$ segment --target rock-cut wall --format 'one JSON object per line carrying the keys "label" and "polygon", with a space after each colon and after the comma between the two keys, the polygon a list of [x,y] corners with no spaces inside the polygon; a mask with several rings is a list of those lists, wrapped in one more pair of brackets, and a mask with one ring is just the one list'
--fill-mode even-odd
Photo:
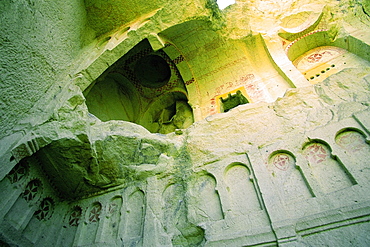
{"label": "rock-cut wall", "polygon": [[369,18],[366,4],[353,1],[286,1],[282,2],[258,1],[247,3],[241,0],[222,11],[218,9],[215,1],[189,1],[132,3],[137,11],[126,14],[119,0],[103,2],[92,1],[71,1],[56,5],[34,1],[19,2],[3,1],[0,6],[4,10],[0,50],[10,54],[1,58],[1,85],[5,90],[0,103],[2,116],[0,152],[0,246],[369,246],[370,212],[370,87]]}
{"label": "rock-cut wall", "polygon": [[[184,131],[165,135],[153,134],[138,125],[120,121],[101,122],[95,118],[89,120],[81,113],[87,110],[82,101],[73,101],[69,106],[74,110],[68,112],[68,123],[85,127],[64,133],[61,121],[46,123],[33,132],[13,153],[18,160],[35,142],[40,148],[30,156],[22,159],[1,182],[2,241],[12,245],[31,246],[35,245],[80,246],[87,245],[110,246],[124,245],[137,246],[213,246],[278,245],[287,246],[332,244],[338,246],[366,246],[369,214],[369,161],[370,147],[367,140],[370,131],[369,112],[367,108],[370,80],[363,69],[350,69],[342,72],[318,85],[288,91],[284,97],[275,102],[240,106],[226,113],[218,114],[196,123]],[[344,78],[351,82],[351,86],[343,88],[340,82]],[[52,129],[58,136],[54,138]],[[73,98],[77,97],[74,93],[70,93]]]}

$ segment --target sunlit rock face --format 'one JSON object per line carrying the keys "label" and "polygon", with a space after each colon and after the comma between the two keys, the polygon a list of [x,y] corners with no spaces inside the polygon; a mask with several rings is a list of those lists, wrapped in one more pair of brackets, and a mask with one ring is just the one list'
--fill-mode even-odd
{"label": "sunlit rock face", "polygon": [[370,146],[370,99],[369,6],[363,1],[238,1],[224,8],[218,0],[176,1],[79,1],[69,0],[62,4],[29,2],[25,3],[3,2],[0,6],[4,13],[1,38],[3,42],[1,60],[3,95],[1,102],[2,124],[0,128],[0,245],[9,246],[301,246],[368,246],[369,212]]}

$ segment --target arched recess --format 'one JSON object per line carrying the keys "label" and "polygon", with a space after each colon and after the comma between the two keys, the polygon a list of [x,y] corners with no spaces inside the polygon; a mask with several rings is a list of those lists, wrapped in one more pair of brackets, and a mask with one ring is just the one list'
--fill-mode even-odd
{"label": "arched recess", "polygon": [[195,223],[198,224],[202,222],[211,221],[215,221],[220,220],[224,218],[222,207],[219,195],[216,189],[217,182],[214,176],[210,174],[206,173],[207,174],[196,174],[193,179],[189,182],[188,201],[189,212],[194,218]]}
{"label": "arched recess", "polygon": [[284,200],[289,202],[301,200],[312,197],[313,196],[312,191],[303,174],[301,169],[296,165],[296,161],[295,157],[291,152],[284,150],[277,150],[270,155],[268,161],[268,169],[270,173],[271,171],[272,180],[275,186]]}
{"label": "arched recess", "polygon": [[252,175],[249,169],[245,164],[236,162],[238,163],[233,163],[228,166],[225,171],[225,181],[227,185],[228,194],[230,202],[231,207],[230,209],[235,216],[240,216],[248,214],[254,211],[258,211],[262,210],[262,206],[259,199],[254,183],[252,179]]}
{"label": "arched recess", "polygon": [[4,221],[16,230],[22,232],[30,221],[33,215],[38,208],[40,203],[39,199],[42,195],[44,189],[41,180],[36,178],[30,181],[25,188],[23,192],[17,199],[10,209],[4,217]]}
{"label": "arched recess", "polygon": [[55,205],[54,200],[50,198],[44,198],[41,202],[38,209],[34,214],[27,226],[23,232],[23,236],[30,240],[34,245],[38,239],[42,236],[43,231],[47,230],[50,225],[50,222],[46,223],[51,217],[53,213]]}
{"label": "arched recess", "polygon": [[359,154],[363,153],[364,155],[361,157],[367,158],[370,152],[370,146],[367,140],[366,139],[366,135],[361,131],[357,129],[353,128],[345,128],[341,130],[336,134],[335,140],[337,144],[348,152],[354,154]]}
{"label": "arched recess", "polygon": [[351,36],[339,38],[334,41],[330,35],[328,30],[324,29],[319,29],[308,33],[295,40],[286,47],[286,51],[288,58],[292,61],[295,66],[305,77],[312,85],[322,81],[328,77],[347,68],[361,68],[370,67],[370,54],[368,51],[370,48],[367,44]]}
{"label": "arched recess", "polygon": [[127,206],[125,214],[126,221],[125,226],[124,238],[129,246],[141,246],[142,242],[143,234],[145,211],[146,211],[145,202],[145,196],[144,192],[140,190],[137,190],[128,196]]}
{"label": "arched recess", "polygon": [[370,145],[366,135],[360,130],[355,128],[345,128],[337,132],[335,137],[335,141],[338,146],[343,150],[345,157],[351,165],[351,169],[355,171],[358,175],[360,177],[365,181],[369,181],[370,177],[370,162],[369,158],[370,152]]}
{"label": "arched recess", "polygon": [[121,219],[121,209],[123,204],[123,200],[121,196],[114,196],[116,197],[112,198],[106,206],[106,212],[105,216],[102,220],[103,222],[102,233],[99,233],[100,236],[98,242],[100,243],[104,243],[108,245],[114,245],[119,236],[120,225]]}
{"label": "arched recess", "polygon": [[163,228],[167,234],[172,235],[171,241],[173,246],[183,246],[185,242],[187,246],[199,246],[204,240],[204,232],[202,228],[193,224],[188,221],[187,212],[187,208],[184,196],[185,191],[183,185],[178,183],[171,183],[165,188],[162,194],[162,215],[163,219],[162,224]]}
{"label": "arched recess", "polygon": [[75,237],[77,238],[75,242],[77,245],[82,246],[87,245],[92,245],[95,243],[98,232],[98,231],[102,216],[102,204],[99,202],[95,202],[90,205],[90,206],[85,213],[84,224],[81,224],[80,229],[77,236]]}
{"label": "arched recess", "polygon": [[311,172],[315,178],[318,182],[322,190],[326,193],[337,191],[351,186],[357,183],[352,176],[341,162],[336,157],[331,154],[332,150],[328,144],[320,140],[314,140],[303,145],[303,154],[307,161],[310,168]]}
{"label": "arched recess", "polygon": [[6,213],[10,210],[17,199],[22,190],[26,185],[25,183],[27,182],[29,174],[29,164],[27,159],[22,159],[9,173],[0,183],[0,185],[3,189],[0,192],[0,218],[3,218]]}
{"label": "arched recess", "polygon": [[86,98],[86,102],[89,112],[98,118],[103,121],[116,120],[128,121],[139,124],[146,128],[153,133],[159,133],[166,134],[178,129],[184,129],[190,126],[193,122],[192,108],[188,105],[187,92],[184,82],[175,64],[164,50],[153,51],[148,40],[144,39],[112,65],[84,90],[84,94]]}
{"label": "arched recess", "polygon": [[84,224],[83,215],[86,212],[80,206],[76,205],[74,205],[67,211],[65,216],[63,225],[57,235],[57,246],[59,245],[72,246],[74,241],[79,237],[76,235],[78,227],[80,227]]}

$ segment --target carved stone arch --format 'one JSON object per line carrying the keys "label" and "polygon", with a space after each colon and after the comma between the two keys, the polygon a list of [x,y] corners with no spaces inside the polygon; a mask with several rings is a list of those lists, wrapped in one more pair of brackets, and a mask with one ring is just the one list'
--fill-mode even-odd
{"label": "carved stone arch", "polygon": [[53,214],[55,206],[55,203],[53,199],[49,197],[47,197],[42,200],[39,206],[39,209],[35,212],[35,216],[38,220],[42,221],[43,220],[49,220]]}
{"label": "carved stone arch", "polygon": [[87,222],[90,223],[95,223],[100,221],[102,212],[102,204],[99,202],[95,202],[91,204],[87,213]]}
{"label": "carved stone arch", "polygon": [[235,162],[227,166],[224,173],[225,181],[227,186],[230,209],[229,209],[235,216],[247,214],[252,211],[258,211],[262,210],[262,206],[257,193],[255,185],[253,179],[253,175],[247,165],[239,162]]}
{"label": "carved stone arch", "polygon": [[329,30],[324,28],[325,29],[316,29],[309,32],[298,37],[285,48],[288,58],[292,61],[296,60],[300,56],[306,52],[315,48],[323,46],[332,46],[344,49],[366,60],[370,60],[369,54],[365,51],[369,49],[369,45],[365,44],[359,40],[355,37],[350,35],[342,37],[335,39],[329,32]]}
{"label": "carved stone arch", "polygon": [[105,206],[105,217],[102,218],[102,223],[101,232],[98,233],[97,240],[98,243],[102,243],[110,245],[114,245],[119,237],[119,234],[122,229],[121,224],[123,200],[122,196],[118,195],[110,199],[108,203]]}
{"label": "carved stone arch", "polygon": [[81,246],[86,245],[91,245],[95,243],[99,236],[98,235],[102,217],[103,210],[103,207],[101,203],[97,201],[94,202],[88,207],[85,213],[85,224],[81,224],[79,228],[78,234],[76,236],[76,240],[74,241],[77,245]]}
{"label": "carved stone arch", "polygon": [[[193,116],[191,107],[188,104],[187,91],[182,78],[175,64],[163,50],[154,51],[151,46],[148,40],[144,39],[109,67],[95,80],[84,90],[84,94],[89,112],[102,121],[119,120],[129,121],[141,125],[152,132],[166,134],[172,132],[176,129],[186,128],[193,123]],[[158,112],[162,115],[164,119],[158,123]],[[163,125],[168,125],[173,124],[173,128],[162,128]],[[180,97],[166,97],[166,95],[182,96]],[[156,104],[156,102],[167,103],[165,104]]]}
{"label": "carved stone arch", "polygon": [[114,215],[121,214],[121,210],[120,212],[123,203],[123,199],[122,196],[114,196],[114,197],[110,199],[109,203],[107,204],[106,213],[106,217],[109,218],[113,217]]}
{"label": "carved stone arch", "polygon": [[36,178],[36,179],[31,180],[27,185],[24,191],[21,196],[28,202],[34,202],[38,200],[41,196],[43,188],[43,186],[41,180]]}
{"label": "carved stone arch", "polygon": [[[84,91],[96,81],[109,67],[115,63],[136,46],[143,40],[138,38],[136,36],[135,40],[127,39],[127,41],[132,41],[127,44],[126,42],[122,42],[110,50],[106,49],[105,48],[107,44],[112,39],[108,38],[103,39],[96,45],[99,50],[102,46],[104,50],[98,53],[94,54],[90,54],[90,59],[83,64],[79,70],[74,76],[74,80],[76,85],[83,91]],[[148,49],[152,49],[149,46]]]}
{"label": "carved stone arch", "polygon": [[165,228],[169,230],[169,226],[173,223],[170,222],[176,221],[177,215],[179,212],[175,209],[181,207],[181,204],[183,204],[184,188],[182,184],[176,183],[170,182],[172,183],[167,184],[162,193],[163,202],[162,205],[165,221]]}
{"label": "carved stone arch", "polygon": [[352,127],[347,127],[343,128],[336,132],[335,138],[336,137],[344,132],[351,131],[357,132],[365,138],[367,138],[367,136],[366,132],[358,128]]}
{"label": "carved stone arch", "polygon": [[356,35],[342,35],[333,32],[330,26],[322,20],[324,15],[324,11],[319,12],[311,12],[303,11],[286,17],[282,19],[281,28],[279,35],[283,40],[283,45],[285,49],[287,56],[310,83],[315,84],[336,73],[347,67],[346,62],[352,63],[353,67],[368,67],[363,65],[365,61],[370,61],[369,49],[369,45],[364,43],[358,39]]}
{"label": "carved stone arch", "polygon": [[22,159],[8,174],[7,177],[10,181],[13,184],[25,179],[29,173],[29,165],[26,159]]}
{"label": "carved stone arch", "polygon": [[129,199],[132,198],[136,195],[141,195],[143,200],[142,201],[144,206],[146,202],[145,193],[141,188],[137,188],[135,189],[128,195],[127,200],[131,200]]}
{"label": "carved stone arch", "polygon": [[44,232],[47,231],[49,232],[49,227],[53,224],[49,221],[53,214],[54,213],[55,203],[53,199],[49,197],[47,197],[43,199],[27,225],[22,234],[25,238],[29,239],[32,243],[36,245],[36,241],[40,239]]}
{"label": "carved stone arch", "polygon": [[335,142],[342,148],[349,152],[354,153],[361,151],[361,150],[365,152],[369,152],[370,150],[369,142],[366,135],[363,131],[356,128],[344,128],[337,132],[335,138]]}
{"label": "carved stone arch", "polygon": [[180,213],[180,211],[175,209],[180,209],[183,203],[184,189],[182,184],[176,184],[178,183],[169,182],[165,187],[162,193],[162,209],[164,221],[163,227],[166,232],[172,232],[171,227],[177,220]]}
{"label": "carved stone arch", "polygon": [[217,179],[211,174],[207,172],[199,172],[201,173],[194,174],[188,184],[187,198],[188,202],[189,212],[190,218],[192,218],[195,224],[199,224],[200,222],[220,220],[224,218],[221,201],[217,187]]}
{"label": "carved stone arch", "polygon": [[[288,58],[292,61],[296,60],[297,58],[306,52],[313,49],[317,47],[330,45],[332,43],[330,39],[329,38],[328,30],[326,29],[318,29],[310,32],[302,36],[297,38],[294,40],[285,48]],[[318,41],[316,42],[311,42],[313,41]]]}
{"label": "carved stone arch", "polygon": [[324,146],[330,151],[330,155],[331,155],[332,149],[329,144],[325,141],[320,139],[309,139],[309,141],[305,142],[302,146],[302,150],[304,150],[309,146],[313,144],[319,144]]}
{"label": "carved stone arch", "polygon": [[138,245],[142,240],[143,231],[144,223],[144,219],[146,208],[146,202],[145,193],[141,189],[137,189],[128,195],[127,199],[125,217],[126,224],[125,231],[125,238],[130,245]]}
{"label": "carved stone arch", "polygon": [[65,217],[65,223],[69,225],[71,227],[76,227],[80,224],[82,219],[83,211],[82,207],[76,205],[72,207],[71,208],[67,213]]}
{"label": "carved stone arch", "polygon": [[217,186],[218,182],[216,177],[213,173],[206,171],[199,171],[201,172],[193,173],[190,180],[191,181],[193,181],[200,177],[209,177],[214,180],[215,184],[215,188],[217,188]]}
{"label": "carved stone arch", "polygon": [[239,162],[235,162],[231,163],[225,167],[224,173],[224,177],[226,175],[229,170],[235,166],[241,166],[245,168],[248,172],[249,173],[249,177],[252,179],[250,167],[247,165],[243,163]]}
{"label": "carved stone arch", "polygon": [[338,158],[332,155],[332,150],[330,146],[325,142],[321,140],[316,139],[304,144],[303,149],[303,155],[307,161],[313,175],[320,185],[321,189],[326,193],[336,191],[344,188],[349,187],[356,183],[352,176]]}
{"label": "carved stone arch", "polygon": [[370,163],[369,159],[370,153],[370,143],[368,139],[366,134],[361,130],[356,128],[344,128],[337,132],[335,139],[336,144],[341,148],[338,151],[338,156],[340,152],[342,158],[343,156],[343,161],[351,166],[347,168],[354,172],[354,176],[359,179],[359,183],[366,183],[370,178],[370,171],[369,167]]}
{"label": "carved stone arch", "polygon": [[189,222],[187,212],[188,210],[186,201],[185,192],[186,188],[184,184],[177,182],[171,182],[167,184],[167,185],[163,191],[162,196],[163,203],[162,204],[163,229],[167,234],[172,235],[171,241],[173,246],[179,246],[185,242],[189,244],[189,246],[198,246],[204,239],[204,230],[192,222]]}
{"label": "carved stone arch", "polygon": [[[163,50],[171,59],[174,64],[176,65],[177,69],[181,76],[184,82],[188,92],[192,92],[193,91],[189,90],[189,86],[195,82],[194,76],[187,59],[186,55],[182,54],[181,50],[173,43],[170,43],[174,41],[169,41],[171,42],[166,43],[165,47]],[[189,95],[189,100],[190,105],[192,105],[197,97],[195,96],[197,95]],[[168,32],[168,30],[164,30],[163,32],[158,35],[166,35],[164,34]],[[171,29],[174,28],[173,26]]]}
{"label": "carved stone arch", "polygon": [[[207,32],[206,36],[214,36],[215,32],[211,31],[210,24],[207,20],[201,19],[193,19],[173,26],[165,30],[161,31],[158,35],[161,39],[165,40],[167,44],[164,50],[170,57],[178,69],[185,84],[188,93],[189,105],[193,108],[195,122],[203,119],[206,115],[201,112],[202,99],[203,95],[199,88],[199,81],[204,78],[198,77],[196,78],[194,71],[194,66],[190,63],[194,60],[194,56],[199,56],[199,49],[195,47],[193,51],[184,53],[184,47],[182,41],[194,35],[195,32]],[[215,39],[204,47],[207,50],[215,49],[223,44],[222,40],[218,40],[219,37],[214,37]],[[184,30],[191,30],[190,32]]]}
{"label": "carved stone arch", "polygon": [[370,49],[370,47],[353,36],[348,36],[343,38],[339,38],[333,41],[333,38],[327,29],[317,29],[298,38],[292,42],[286,47],[286,51],[288,58],[292,61],[295,66],[305,77],[312,85],[322,81],[330,76],[339,72],[347,68],[365,67],[369,65],[370,57],[366,51]]}
{"label": "carved stone arch", "polygon": [[[269,155],[268,160],[269,165],[273,165],[275,167],[280,170],[286,171],[289,167],[289,164],[294,164],[295,167],[296,159],[295,155],[291,152],[287,150],[275,150]],[[281,159],[278,158],[281,156]]]}
{"label": "carved stone arch", "polygon": [[296,159],[295,155],[291,152],[287,150],[276,150],[269,155],[268,162],[268,169],[271,175],[273,183],[281,196],[287,201],[296,201],[305,199],[313,196],[312,191],[310,186],[307,182],[301,169],[296,163]]}
{"label": "carved stone arch", "polygon": [[77,205],[71,205],[70,207],[65,214],[64,218],[64,222],[57,235],[56,245],[61,245],[72,246],[76,238],[78,238],[76,235],[77,230],[84,224],[84,219],[83,215],[85,214],[85,211],[81,206]]}

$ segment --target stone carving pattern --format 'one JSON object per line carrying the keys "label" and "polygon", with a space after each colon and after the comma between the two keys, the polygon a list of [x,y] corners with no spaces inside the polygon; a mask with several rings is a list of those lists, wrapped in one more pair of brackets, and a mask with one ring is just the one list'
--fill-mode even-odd
{"label": "stone carving pattern", "polygon": [[173,73],[177,76],[175,80],[171,80],[165,85],[159,88],[153,89],[147,88],[142,86],[136,77],[134,71],[133,73],[132,65],[141,58],[142,58],[152,53],[152,48],[148,48],[143,50],[128,58],[125,62],[123,66],[123,70],[124,74],[134,85],[137,89],[139,93],[145,97],[153,98],[164,92],[170,90],[179,83],[182,82],[181,76],[177,69],[175,65],[165,52],[161,50],[159,52],[164,60],[165,59],[171,69],[171,73]]}
{"label": "stone carving pattern", "polygon": [[28,172],[28,168],[26,162],[21,162],[15,166],[7,176],[12,184],[17,182],[21,180],[22,178],[26,176]]}
{"label": "stone carving pattern", "polygon": [[89,222],[91,223],[100,221],[99,220],[99,218],[101,213],[102,207],[100,203],[95,203],[92,207],[89,213]]}
{"label": "stone carving pattern", "polygon": [[107,217],[111,217],[113,215],[117,212],[118,208],[119,207],[117,203],[113,202],[111,202],[108,207]]}
{"label": "stone carving pattern", "polygon": [[289,49],[296,43],[300,40],[304,38],[306,38],[306,37],[319,32],[324,32],[329,30],[327,29],[319,29],[315,30],[306,34],[301,37],[298,38],[293,41],[285,48],[286,50],[287,53]]}
{"label": "stone carving pattern", "polygon": [[45,198],[41,203],[39,208],[35,213],[35,217],[39,220],[46,220],[50,219],[51,216],[53,211],[54,205],[54,203],[52,199],[50,198]]}
{"label": "stone carving pattern", "polygon": [[184,61],[186,59],[182,56],[184,55],[180,55],[173,60],[172,61],[175,65],[179,64],[179,63]]}
{"label": "stone carving pattern", "polygon": [[22,197],[28,202],[33,200],[37,195],[39,191],[41,186],[41,182],[39,180],[35,179],[31,181],[30,181],[26,187],[24,193],[23,191]]}
{"label": "stone carving pattern", "polygon": [[77,226],[79,225],[82,214],[82,209],[80,207],[76,206],[72,211],[69,216],[69,220],[68,221],[70,226]]}
{"label": "stone carving pattern", "polygon": [[15,149],[12,153],[14,158],[19,161],[19,160],[23,159],[23,158],[28,156],[30,154],[26,151],[28,150],[23,146],[21,147],[19,147]]}

